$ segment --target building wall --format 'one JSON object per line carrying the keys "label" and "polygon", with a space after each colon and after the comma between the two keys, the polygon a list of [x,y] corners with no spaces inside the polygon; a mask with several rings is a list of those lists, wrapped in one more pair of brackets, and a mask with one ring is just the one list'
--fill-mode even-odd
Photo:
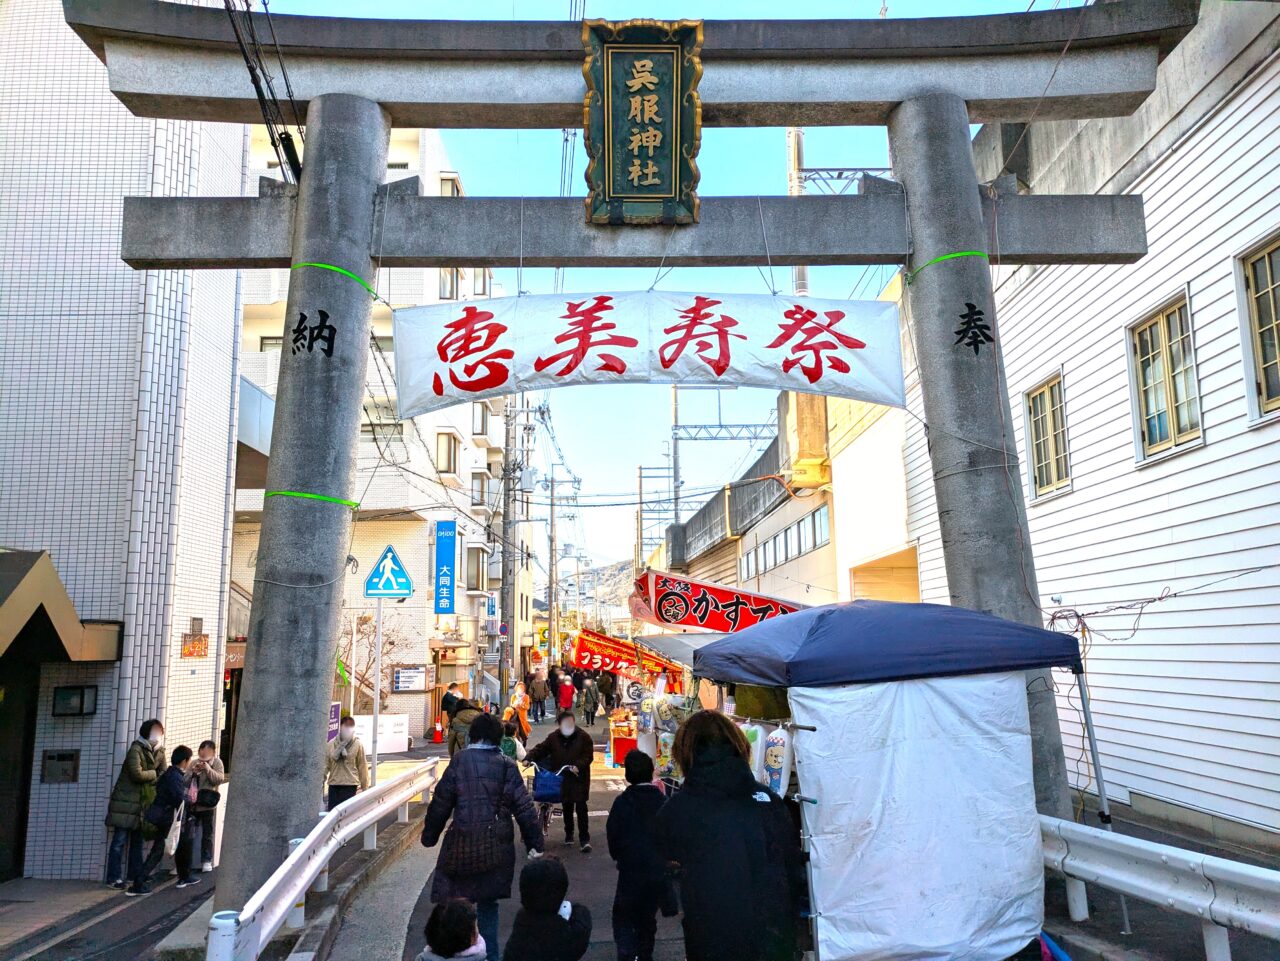
{"label": "building wall", "polygon": [[904,444],[906,440],[906,413],[898,409],[875,408],[857,421],[860,428],[853,439],[837,451],[833,441],[832,466],[832,531],[836,588],[839,600],[853,600],[851,573],[854,568],[903,551],[909,546],[908,513]]}
{"label": "building wall", "polygon": [[[48,664],[42,672],[36,758],[46,749],[81,749],[80,780],[73,785],[42,785],[33,769],[25,871],[36,877],[99,876],[105,854],[104,806],[120,760],[143,718],[173,714],[169,742],[210,733],[216,691],[216,658],[174,679],[178,617],[207,608],[207,626],[216,627],[226,499],[226,459],[233,393],[229,364],[236,320],[234,274],[194,281],[191,272],[135,272],[118,259],[122,196],[186,196],[215,185],[240,193],[241,128],[133,118],[107,90],[105,68],[67,27],[57,0],[15,0],[0,7],[0,277],[0,394],[5,402],[0,433],[0,544],[49,551],[82,618],[124,622],[120,664]],[[98,684],[99,711],[89,719],[53,719],[47,710],[54,684]]]}
{"label": "building wall", "polygon": [[[998,290],[1000,330],[1023,472],[1011,480],[1029,496],[1023,393],[1056,372],[1062,375],[1072,482],[1067,491],[1029,501],[1028,515],[1043,607],[1084,612],[1092,631],[1085,649],[1107,785],[1124,801],[1203,827],[1253,838],[1280,831],[1280,573],[1280,417],[1260,418],[1250,408],[1255,376],[1244,352],[1244,301],[1236,257],[1250,245],[1280,233],[1280,56],[1251,42],[1264,17],[1259,4],[1208,7],[1206,19],[1161,71],[1161,88],[1142,117],[1091,122],[1047,160],[1058,172],[1032,175],[1033,182],[1059,182],[1064,192],[1115,181],[1106,167],[1142,155],[1145,168],[1125,173],[1126,189],[1144,196],[1150,253],[1134,266],[1045,267],[1006,278]],[[1202,442],[1143,461],[1135,435],[1128,329],[1182,291],[1189,299],[1202,420]],[[923,599],[947,600],[924,432],[907,420],[908,537],[919,540]],[[1072,781],[1081,788],[1091,785],[1079,717],[1063,686],[1060,713]],[[910,403],[920,413],[918,376],[909,377]],[[1124,142],[1130,152],[1110,156],[1097,147]],[[1171,127],[1184,130],[1175,144],[1163,140]],[[1114,610],[1171,592],[1183,595]],[[1216,102],[1207,105],[1197,91],[1212,91]]]}
{"label": "building wall", "polygon": [[[833,538],[825,544],[789,560],[763,573],[740,582],[748,590],[812,606],[830,603],[837,599],[835,570],[836,550],[834,543],[834,528],[828,523]],[[746,532],[736,544],[738,557],[757,548],[776,534],[824,506],[832,513],[831,496],[826,490],[808,496],[787,498],[773,511]]]}

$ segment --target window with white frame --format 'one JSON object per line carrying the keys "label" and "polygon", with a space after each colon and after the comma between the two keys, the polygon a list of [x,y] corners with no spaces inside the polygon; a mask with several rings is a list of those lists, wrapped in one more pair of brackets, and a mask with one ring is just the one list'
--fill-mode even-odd
{"label": "window with white frame", "polygon": [[455,176],[442,176],[440,183],[440,195],[443,197],[460,197],[462,192],[459,179]]}
{"label": "window with white frame", "polygon": [[467,591],[484,591],[488,589],[487,580],[488,552],[482,547],[468,546],[467,551]]}
{"label": "window with white frame", "polygon": [[488,475],[485,473],[473,473],[471,476],[471,504],[474,506],[482,506],[487,504],[488,492]]}
{"label": "window with white frame", "polygon": [[473,402],[472,413],[472,434],[479,436],[487,435],[489,428],[490,411],[488,405],[483,402]]}
{"label": "window with white frame", "polygon": [[1280,238],[1261,251],[1245,259],[1244,270],[1249,304],[1250,326],[1254,359],[1256,386],[1260,411],[1264,414],[1280,410]]}
{"label": "window with white frame", "polygon": [[479,296],[487,295],[488,290],[488,268],[477,267],[473,269],[473,294]]}
{"label": "window with white frame", "polygon": [[456,268],[439,268],[439,300],[456,300],[458,296],[458,272]]}
{"label": "window with white frame", "polygon": [[1133,327],[1131,331],[1131,346],[1133,351],[1138,423],[1144,455],[1152,455],[1197,440],[1201,434],[1199,403],[1189,311],[1186,301],[1182,300]]}
{"label": "window with white frame", "polygon": [[442,432],[437,434],[436,441],[436,467],[439,472],[446,474],[456,474],[458,470],[459,452],[459,440],[454,434]]}
{"label": "window with white frame", "polygon": [[1036,496],[1042,496],[1070,485],[1070,473],[1061,375],[1055,377],[1026,395],[1026,409],[1032,479]]}

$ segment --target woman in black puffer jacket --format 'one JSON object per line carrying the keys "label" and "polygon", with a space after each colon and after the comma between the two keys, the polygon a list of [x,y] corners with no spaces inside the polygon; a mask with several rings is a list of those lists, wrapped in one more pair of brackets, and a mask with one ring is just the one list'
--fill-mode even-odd
{"label": "woman in black puffer jacket", "polygon": [[[541,852],[544,844],[541,826],[534,806],[515,764],[499,752],[503,731],[502,725],[493,715],[481,714],[470,725],[468,746],[453,757],[437,785],[429,805],[422,833],[423,846],[432,847],[439,841],[451,816],[452,826],[489,824],[497,819],[509,823],[512,816],[519,826],[527,850]],[[437,904],[457,897],[476,903],[478,928],[487,945],[489,961],[499,961],[498,901],[510,898],[516,859],[514,843],[492,865],[478,873],[454,876],[439,865],[435,869],[430,900]]]}
{"label": "woman in black puffer jacket", "polygon": [[681,789],[665,803],[655,819],[663,855],[681,866],[681,898],[687,961],[792,961],[797,956],[796,927],[806,891],[802,855],[795,825],[782,799],[754,778],[748,763],[749,747],[741,731],[724,714],[701,710],[680,726],[671,754],[686,776]]}

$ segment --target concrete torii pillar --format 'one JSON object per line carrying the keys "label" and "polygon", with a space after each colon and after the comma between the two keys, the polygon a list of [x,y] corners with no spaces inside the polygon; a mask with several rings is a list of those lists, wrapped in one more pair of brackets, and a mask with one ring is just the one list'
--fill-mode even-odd
{"label": "concrete torii pillar", "polygon": [[[1043,624],[1007,386],[1003,370],[988,256],[965,256],[936,260],[952,253],[988,252],[989,241],[975,171],[966,102],[953,94],[938,93],[906,100],[889,115],[889,138],[894,174],[904,187],[913,247],[907,266],[906,302],[919,367],[946,573],[952,603],[1039,627]],[[1069,787],[1051,673],[1048,669],[1027,673],[1036,801],[1040,813],[1071,819]],[[1066,231],[1078,224],[1055,225]]]}
{"label": "concrete torii pillar", "polygon": [[[305,264],[327,264],[372,280],[371,240],[378,192],[385,174],[390,125],[386,112],[374,101],[347,94],[328,94],[312,99],[306,114],[306,149],[293,220],[292,262],[261,537],[238,723],[248,736],[237,739],[215,908],[239,910],[288,854],[290,838],[305,837],[315,825],[325,771],[325,727],[318,721],[331,697],[341,605],[352,532],[355,467],[370,341],[372,300],[366,287],[340,272]],[[254,793],[271,803],[251,804]]]}

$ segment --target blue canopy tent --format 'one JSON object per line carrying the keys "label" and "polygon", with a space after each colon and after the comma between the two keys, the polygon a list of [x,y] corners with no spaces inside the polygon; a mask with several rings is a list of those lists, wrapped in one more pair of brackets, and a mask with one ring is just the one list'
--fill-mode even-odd
{"label": "blue canopy tent", "polygon": [[[717,683],[787,688],[794,723],[781,723],[792,735],[802,787],[815,806],[801,805],[811,843],[810,885],[823,921],[814,927],[824,958],[948,957],[961,945],[974,946],[973,958],[1007,957],[1012,945],[1036,930],[1040,880],[1039,832],[1029,786],[1031,761],[1021,672],[1058,667],[1072,670],[1078,683],[1102,813],[1107,808],[1078,642],[1073,636],[957,607],[864,600],[807,609],[766,620],[694,651],[694,675]],[[907,903],[930,905],[908,923],[901,913]],[[929,869],[922,874],[902,871],[904,856]],[[910,941],[920,952],[883,953]]]}
{"label": "blue canopy tent", "polygon": [[861,600],[812,608],[769,619],[695,650],[693,658],[694,674],[716,681],[777,687],[809,687],[1059,667],[1082,671],[1078,644],[1075,637],[961,608],[942,605]]}

